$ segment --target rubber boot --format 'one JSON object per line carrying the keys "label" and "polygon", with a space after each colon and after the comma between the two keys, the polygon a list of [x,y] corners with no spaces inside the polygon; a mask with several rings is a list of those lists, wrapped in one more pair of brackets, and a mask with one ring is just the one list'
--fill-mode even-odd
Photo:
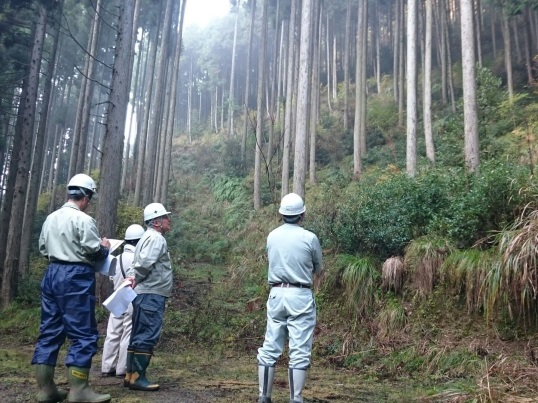
{"label": "rubber boot", "polygon": [[290,368],[289,371],[290,400],[290,403],[303,403],[302,391],[304,387],[306,379],[306,375],[307,371],[306,370],[294,369]]}
{"label": "rubber boot", "polygon": [[129,387],[130,385],[131,376],[133,371],[133,364],[134,350],[129,349],[127,350],[126,367],[126,372],[123,384],[124,387]]}
{"label": "rubber boot", "polygon": [[258,365],[259,389],[259,398],[258,403],[271,403],[271,399],[272,389],[275,371],[275,368],[270,366]]}
{"label": "rubber boot", "polygon": [[93,391],[88,384],[88,380],[90,368],[85,368],[72,366],[68,368],[68,376],[71,387],[68,396],[68,402],[89,403],[89,402],[96,403],[103,403],[110,402],[111,398],[110,394],[98,394]]}
{"label": "rubber boot", "polygon": [[134,352],[132,363],[132,374],[130,380],[129,388],[132,390],[153,391],[157,391],[160,385],[149,381],[146,377],[146,370],[149,365],[151,358],[152,354],[148,353]]}
{"label": "rubber boot", "polygon": [[37,396],[37,401],[44,403],[54,403],[63,401],[67,396],[67,391],[57,389],[54,379],[55,367],[51,365],[39,364],[35,364],[35,374],[39,390]]}

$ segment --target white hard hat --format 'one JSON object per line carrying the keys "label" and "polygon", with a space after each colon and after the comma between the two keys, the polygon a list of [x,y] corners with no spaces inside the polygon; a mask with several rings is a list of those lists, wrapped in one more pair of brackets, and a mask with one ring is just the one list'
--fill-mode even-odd
{"label": "white hard hat", "polygon": [[143,227],[142,226],[137,224],[133,224],[128,227],[125,232],[125,238],[123,238],[127,241],[132,240],[136,240],[141,239],[145,231]]}
{"label": "white hard hat", "polygon": [[[93,194],[97,193],[97,189],[95,181],[89,176],[85,174],[77,174],[71,178],[67,186],[68,190],[68,194],[83,194],[87,196],[83,189],[89,190]],[[71,189],[73,188],[79,188],[77,189]]]}
{"label": "white hard hat", "polygon": [[279,210],[279,213],[286,216],[295,216],[303,213],[306,209],[302,198],[298,194],[294,193],[289,193],[282,198]]}
{"label": "white hard hat", "polygon": [[149,203],[144,209],[144,222],[148,221],[155,218],[170,214],[161,203]]}

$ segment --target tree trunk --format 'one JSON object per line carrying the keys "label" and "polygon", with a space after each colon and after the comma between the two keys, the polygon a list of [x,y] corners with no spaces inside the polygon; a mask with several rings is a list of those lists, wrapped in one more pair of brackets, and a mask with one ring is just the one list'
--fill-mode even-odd
{"label": "tree trunk", "polygon": [[[152,101],[153,99],[152,94],[154,78],[154,70],[156,62],[160,21],[159,23],[155,28],[155,36],[152,44],[148,42],[148,46],[150,49],[150,53],[148,56],[148,64],[146,71],[146,90],[144,98],[144,114],[142,124],[140,128],[137,128],[139,134],[138,137],[138,149],[137,164],[136,181],[134,199],[134,204],[140,206],[142,199],[142,193],[145,187],[150,185],[144,182],[144,173],[147,169],[147,164],[145,159],[148,136],[148,131]],[[161,9],[162,7],[162,0],[159,0]]]}
{"label": "tree trunk", "polygon": [[513,81],[512,69],[511,50],[511,42],[509,24],[509,18],[506,14],[506,12],[502,12],[502,29],[504,44],[504,52],[505,66],[507,77],[507,83],[509,98],[509,102],[512,103],[514,98]]}
{"label": "tree trunk", "polygon": [[249,97],[250,93],[251,61],[252,45],[254,34],[255,18],[256,4],[256,0],[253,0],[251,6],[251,13],[249,34],[247,56],[246,67],[245,90],[244,94],[243,117],[243,132],[241,144],[241,158],[243,165],[243,167],[246,171],[246,148],[248,133],[249,120],[248,111]]}
{"label": "tree trunk", "polygon": [[344,129],[347,131],[349,128],[349,91],[350,87],[349,68],[350,41],[351,29],[351,0],[346,0],[346,9],[345,32],[345,46],[343,54],[344,58],[344,86],[345,90],[344,95]]}
{"label": "tree trunk", "polygon": [[362,132],[363,104],[366,100],[365,93],[365,88],[363,80],[363,72],[365,68],[366,42],[364,25],[366,20],[367,4],[367,0],[360,0],[359,5],[357,19],[356,64],[355,81],[356,85],[355,92],[355,107],[353,137],[353,174],[355,178],[359,178],[362,172],[362,167],[361,156],[363,155],[362,146],[363,142],[361,138]]}
{"label": "tree trunk", "polygon": [[[133,44],[131,38],[133,28],[134,0],[125,0],[120,3],[118,27],[115,49],[115,56],[112,75],[111,89],[107,112],[106,129],[103,144],[103,155],[101,159],[99,198],[99,209],[97,213],[97,223],[102,236],[112,237],[116,235],[116,230],[117,207],[120,196],[121,173],[122,167],[122,150],[130,86],[129,75],[133,49]],[[99,302],[103,301],[111,290],[106,288],[104,278],[99,279],[96,292]]]}
{"label": "tree trunk", "polygon": [[294,114],[295,104],[293,97],[294,79],[294,62],[296,37],[295,34],[295,26],[297,10],[297,0],[291,0],[290,22],[289,27],[288,46],[287,70],[285,106],[284,134],[282,160],[282,169],[281,192],[282,197],[289,193],[289,178],[290,156],[292,121],[292,115]]}
{"label": "tree trunk", "polygon": [[431,89],[432,82],[431,81],[432,43],[432,19],[433,15],[432,10],[432,4],[433,0],[426,0],[425,33],[424,65],[423,70],[424,79],[423,88],[423,115],[426,150],[426,156],[431,163],[435,163],[435,153],[432,128],[431,103],[432,94]]}
{"label": "tree trunk", "polygon": [[234,109],[235,105],[234,94],[235,70],[236,48],[237,42],[237,38],[238,24],[240,12],[240,1],[238,1],[234,29],[234,33],[232,49],[231,71],[230,78],[230,82],[228,100],[228,126],[227,133],[230,137],[233,133],[234,129]]}
{"label": "tree trunk", "polygon": [[97,54],[100,23],[101,21],[101,0],[97,0],[96,9],[91,34],[91,45],[89,49],[87,77],[84,79],[88,82],[85,87],[84,104],[81,117],[80,136],[78,151],[78,156],[76,160],[76,164],[75,173],[85,172],[85,160],[86,162],[88,133],[91,109],[94,89],[95,63],[94,59]]}
{"label": "tree trunk", "polygon": [[312,82],[311,86],[312,90],[311,97],[310,132],[310,140],[309,144],[310,148],[309,163],[309,179],[311,184],[316,184],[316,135],[319,116],[320,100],[320,56],[321,34],[321,27],[322,23],[320,11],[321,7],[319,2],[315,2],[313,13],[313,37],[314,41],[313,48],[312,77]]}
{"label": "tree trunk", "polygon": [[311,43],[312,37],[311,33],[312,5],[313,0],[303,0],[301,14],[301,29],[299,59],[298,93],[297,100],[297,120],[295,142],[294,165],[293,191],[304,199],[305,193],[305,184],[307,157],[306,159],[307,147],[308,119],[309,109],[309,92],[311,68]]}
{"label": "tree trunk", "polygon": [[179,67],[182,44],[182,37],[185,9],[187,0],[182,0],[179,23],[178,36],[176,42],[176,47],[174,53],[174,64],[172,70],[172,86],[171,95],[166,133],[166,152],[164,157],[163,172],[163,177],[161,194],[161,198],[165,203],[168,199],[168,185],[171,167],[171,161],[172,143],[174,131],[174,126],[176,114],[174,112],[176,108],[178,82],[179,80]]}
{"label": "tree trunk", "polygon": [[162,105],[164,94],[163,90],[165,69],[168,56],[168,48],[170,28],[172,19],[172,0],[165,0],[166,2],[161,42],[161,50],[157,64],[156,83],[154,95],[154,108],[152,108],[152,117],[149,125],[145,167],[143,199],[143,205],[149,204],[152,200],[154,196],[154,189],[155,183],[154,179],[156,168],[157,147],[160,135],[160,130],[162,126],[162,109],[158,106]]}
{"label": "tree trunk", "polygon": [[461,0],[461,22],[462,56],[463,86],[464,116],[465,146],[465,160],[468,171],[474,172],[478,169],[479,163],[479,147],[476,98],[475,63],[475,53],[473,35],[473,19],[472,0]]}
{"label": "tree trunk", "polygon": [[61,19],[63,8],[63,0],[56,7],[52,21],[55,34],[49,61],[47,68],[46,81],[43,92],[41,107],[42,112],[40,120],[35,144],[35,148],[29,184],[27,190],[27,200],[25,208],[21,235],[19,272],[20,276],[24,278],[28,273],[30,253],[30,247],[33,231],[34,218],[37,206],[37,202],[39,193],[37,189],[39,188],[40,175],[43,170],[43,161],[46,131],[52,88],[52,84],[55,77],[59,36],[59,27],[58,23]]}
{"label": "tree trunk", "polygon": [[257,101],[256,145],[255,150],[254,184],[254,209],[258,211],[261,207],[261,170],[263,138],[263,121],[264,111],[263,96],[265,72],[267,37],[267,20],[268,0],[263,0],[262,14],[261,19],[261,42],[258,63]]}
{"label": "tree trunk", "polygon": [[24,209],[29,176],[31,152],[31,145],[33,144],[35,115],[39,83],[39,76],[46,30],[47,9],[41,5],[38,9],[39,14],[35,31],[28,82],[28,90],[19,107],[24,109],[21,139],[22,146],[18,155],[18,162],[7,241],[5,258],[3,268],[3,277],[0,302],[3,309],[11,303],[17,292],[21,234],[24,215]]}
{"label": "tree trunk", "polygon": [[408,175],[412,177],[416,176],[416,140],[417,118],[417,68],[416,64],[417,52],[416,48],[417,30],[417,0],[408,0],[407,21],[407,108],[406,113],[407,121],[406,125],[407,131],[406,166]]}

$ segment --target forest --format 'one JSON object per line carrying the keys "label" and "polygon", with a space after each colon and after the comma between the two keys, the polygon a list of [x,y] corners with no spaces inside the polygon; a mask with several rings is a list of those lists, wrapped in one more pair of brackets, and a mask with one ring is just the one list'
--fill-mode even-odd
{"label": "forest", "polygon": [[[35,393],[30,358],[39,327],[41,281],[47,262],[38,252],[37,241],[45,217],[64,203],[67,180],[77,173],[87,173],[98,183],[98,198],[89,210],[103,236],[121,239],[129,224],[142,224],[142,210],[149,202],[162,202],[172,213],[172,230],[166,236],[173,263],[176,288],[167,306],[164,329],[152,369],[165,387],[152,396],[135,394],[99,377],[99,356],[94,357],[94,383],[113,396],[114,401],[221,402],[255,401],[257,388],[256,350],[264,340],[267,290],[266,234],[279,225],[278,207],[281,197],[293,191],[306,199],[305,227],[317,234],[323,247],[324,271],[314,290],[318,312],[312,365],[304,394],[306,402],[390,401],[532,402],[538,397],[538,183],[534,174],[538,153],[538,0],[229,0],[229,13],[205,27],[184,24],[191,0],[7,0],[0,2],[0,391],[7,401],[33,401]],[[286,353],[277,367],[274,401],[287,400]],[[97,276],[97,301],[105,301],[112,289],[104,276]],[[100,305],[97,311],[101,340],[106,332],[107,310]]]}

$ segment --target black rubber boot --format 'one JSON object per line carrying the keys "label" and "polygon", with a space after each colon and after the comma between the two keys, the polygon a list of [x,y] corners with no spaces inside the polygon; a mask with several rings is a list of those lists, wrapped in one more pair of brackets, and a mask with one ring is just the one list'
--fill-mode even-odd
{"label": "black rubber boot", "polygon": [[134,350],[128,349],[127,351],[126,368],[126,372],[123,384],[124,387],[128,387],[130,386],[130,382],[133,370],[133,364]]}

